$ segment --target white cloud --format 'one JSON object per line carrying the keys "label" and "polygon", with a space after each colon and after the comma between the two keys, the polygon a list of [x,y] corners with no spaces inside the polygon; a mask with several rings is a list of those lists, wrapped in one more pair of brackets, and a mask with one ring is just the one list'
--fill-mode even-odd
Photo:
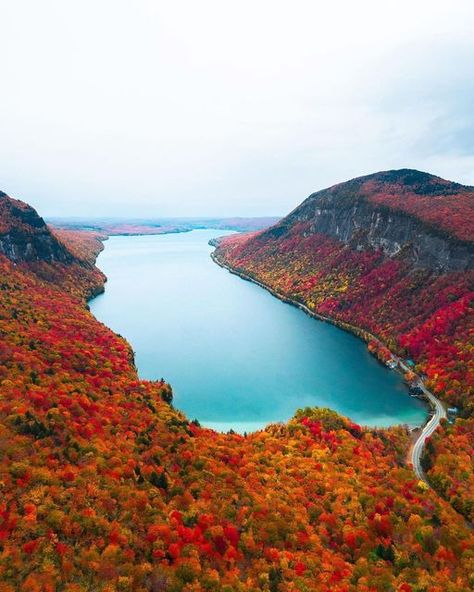
{"label": "white cloud", "polygon": [[468,0],[449,2],[418,1],[378,2],[251,1],[68,0],[16,0],[1,6],[2,38],[0,114],[0,188],[35,205],[43,214],[204,215],[284,214],[316,188],[375,170],[405,166],[422,168],[473,184],[472,144],[465,137],[473,96],[472,76],[474,4]]}

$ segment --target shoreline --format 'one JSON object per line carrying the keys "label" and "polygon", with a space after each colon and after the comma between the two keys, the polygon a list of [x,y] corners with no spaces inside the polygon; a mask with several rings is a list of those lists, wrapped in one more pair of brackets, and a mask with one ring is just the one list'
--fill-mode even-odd
{"label": "shoreline", "polygon": [[[231,273],[240,277],[245,280],[255,284],[263,288],[281,301],[296,307],[317,320],[331,324],[358,337],[367,343],[372,340],[383,347],[387,347],[379,338],[364,329],[343,321],[339,321],[331,317],[326,316],[316,312],[312,311],[309,307],[278,292],[266,284],[239,270],[235,269],[224,263],[212,252],[210,256],[215,263]],[[393,358],[400,360],[399,356],[389,350]]]}
{"label": "shoreline", "polygon": [[[214,250],[210,255],[211,259],[218,265],[229,272],[264,289],[281,301],[296,307],[303,311],[307,315],[320,321],[329,323],[360,338],[366,343],[372,340],[381,345],[387,347],[379,338],[367,331],[351,324],[314,312],[304,304],[294,300],[278,292],[264,283],[241,271],[233,268],[219,259]],[[419,436],[411,442],[410,448],[407,454],[417,477],[431,487],[424,473],[420,463],[425,441],[437,427],[441,418],[445,417],[444,407],[440,400],[427,389],[423,380],[415,373],[426,396],[423,400],[428,410],[426,422],[413,430],[421,430]],[[404,360],[389,350],[392,356],[397,362],[398,366],[396,370],[401,374],[400,368],[408,370]]]}

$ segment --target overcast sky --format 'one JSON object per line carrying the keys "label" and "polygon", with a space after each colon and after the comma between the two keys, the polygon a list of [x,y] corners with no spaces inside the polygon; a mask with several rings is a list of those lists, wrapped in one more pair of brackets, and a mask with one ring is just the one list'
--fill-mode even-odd
{"label": "overcast sky", "polygon": [[0,189],[35,206],[43,216],[121,215],[126,216],[278,215],[287,213],[314,190],[360,175],[391,168],[416,168],[474,185],[474,0],[323,1],[311,0],[164,0],[0,0],[1,43],[0,62]]}

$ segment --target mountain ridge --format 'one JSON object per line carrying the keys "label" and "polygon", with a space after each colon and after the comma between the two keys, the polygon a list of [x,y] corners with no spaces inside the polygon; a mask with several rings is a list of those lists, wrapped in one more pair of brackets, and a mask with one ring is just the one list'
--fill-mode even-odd
{"label": "mountain ridge", "polygon": [[[266,236],[282,236],[298,223],[305,224],[304,233],[309,234],[318,232],[340,240],[358,250],[372,249],[381,251],[391,257],[398,255],[410,258],[415,265],[439,272],[471,269],[474,265],[474,189],[444,180],[436,176],[409,169],[402,169],[397,171],[386,171],[360,177],[313,193],[278,223],[259,235],[263,241]],[[443,214],[443,209],[448,209],[451,215],[448,219]]]}
{"label": "mountain ridge", "polygon": [[29,262],[38,261],[72,263],[74,258],[65,246],[53,235],[43,219],[38,214],[35,209],[24,202],[15,199],[0,191],[0,252],[14,262]]}

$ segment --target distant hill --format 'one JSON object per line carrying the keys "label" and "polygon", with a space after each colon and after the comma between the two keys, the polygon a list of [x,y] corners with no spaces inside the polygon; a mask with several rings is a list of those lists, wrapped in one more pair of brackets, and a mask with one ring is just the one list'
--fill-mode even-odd
{"label": "distant hill", "polygon": [[96,219],[80,218],[51,218],[47,221],[56,228],[71,230],[90,230],[99,232],[110,236],[115,235],[152,235],[191,231],[197,229],[216,229],[242,231],[250,231],[264,229],[276,223],[280,218],[274,217],[233,217],[229,218],[166,218],[146,219],[100,218]]}

